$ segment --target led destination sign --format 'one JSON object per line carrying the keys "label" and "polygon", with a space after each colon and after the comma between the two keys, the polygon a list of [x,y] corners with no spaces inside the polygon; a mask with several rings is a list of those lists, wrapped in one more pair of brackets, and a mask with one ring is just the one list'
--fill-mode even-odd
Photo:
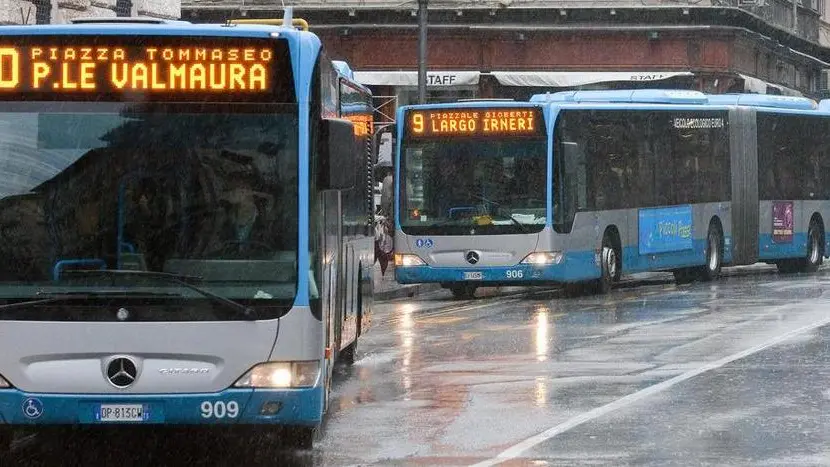
{"label": "led destination sign", "polygon": [[293,94],[293,81],[285,42],[242,38],[144,37],[81,36],[45,38],[37,36],[0,39],[0,99],[13,99],[28,95],[35,95],[46,100],[74,99],[79,95],[91,96],[133,94],[139,93],[149,97],[186,98],[202,95],[210,100],[233,101],[270,101],[269,97],[281,100]]}
{"label": "led destination sign", "polygon": [[453,137],[524,136],[544,136],[544,121],[540,109],[534,108],[471,108],[469,109],[440,109],[424,111],[422,110],[412,111],[408,114],[407,123],[408,134],[412,137]]}

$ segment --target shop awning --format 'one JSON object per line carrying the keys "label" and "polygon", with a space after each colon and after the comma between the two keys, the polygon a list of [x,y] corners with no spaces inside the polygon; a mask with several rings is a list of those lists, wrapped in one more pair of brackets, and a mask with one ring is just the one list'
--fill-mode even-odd
{"label": "shop awning", "polygon": [[657,81],[679,76],[693,76],[692,72],[648,71],[626,72],[554,72],[532,71],[495,71],[491,73],[501,84],[507,86],[540,87],[571,87],[608,82],[630,82]]}
{"label": "shop awning", "polygon": [[[354,76],[356,81],[362,84],[370,86],[408,86],[417,87],[418,83],[418,75],[417,71],[355,71]],[[474,86],[478,85],[481,73],[478,71],[427,71],[427,87],[441,87]]]}

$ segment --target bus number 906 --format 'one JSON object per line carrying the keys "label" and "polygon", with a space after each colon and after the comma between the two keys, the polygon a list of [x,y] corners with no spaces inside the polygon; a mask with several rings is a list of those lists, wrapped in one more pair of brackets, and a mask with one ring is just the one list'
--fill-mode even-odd
{"label": "bus number 906", "polygon": [[506,277],[509,279],[519,279],[523,278],[523,271],[521,270],[510,270],[506,271]]}

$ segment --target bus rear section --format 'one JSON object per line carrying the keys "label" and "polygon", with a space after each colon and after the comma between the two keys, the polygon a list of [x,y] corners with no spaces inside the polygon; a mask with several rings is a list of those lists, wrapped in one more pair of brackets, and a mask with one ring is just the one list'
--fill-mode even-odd
{"label": "bus rear section", "polygon": [[556,105],[553,138],[554,228],[560,248],[570,258],[599,275],[604,292],[625,273],[652,271],[672,271],[679,281],[717,278],[723,265],[732,261],[732,195],[729,112],[725,107],[629,104],[566,103]]}
{"label": "bus rear section", "polygon": [[[315,299],[322,294],[310,273],[308,219],[308,119],[303,119],[289,51],[311,35],[284,28],[276,38],[272,28],[235,28],[239,37],[180,25],[104,26],[9,27],[1,35],[7,45],[2,78],[21,77],[13,86],[0,89],[0,172],[4,181],[0,194],[0,309],[0,439],[19,426],[86,424],[225,424],[288,425],[298,427],[298,441],[307,446],[325,408],[326,335]],[[103,59],[83,59],[84,55],[101,52]],[[354,140],[350,124],[345,142]]]}
{"label": "bus rear section", "polygon": [[[827,112],[817,112],[811,99],[776,96],[731,95],[711,96],[692,91],[642,90],[634,91],[579,91],[536,96],[530,101],[551,103],[553,126],[553,228],[556,234],[553,250],[564,252],[565,264],[598,274],[603,292],[624,273],[671,271],[678,282],[717,279],[723,266],[748,265],[761,261],[776,264],[781,272],[814,272],[821,264],[828,247],[824,221],[830,213],[822,179],[828,159],[823,141],[828,120]],[[570,277],[567,289],[578,291],[582,281]]]}
{"label": "bus rear section", "polygon": [[396,229],[395,242],[396,280],[401,283],[440,283],[458,297],[471,297],[478,286],[540,282],[555,278],[554,263],[545,254],[535,254],[540,236],[545,234],[548,217],[547,162],[548,158],[546,122],[542,107],[525,104],[480,102],[406,107],[399,110],[399,149],[396,167]]}

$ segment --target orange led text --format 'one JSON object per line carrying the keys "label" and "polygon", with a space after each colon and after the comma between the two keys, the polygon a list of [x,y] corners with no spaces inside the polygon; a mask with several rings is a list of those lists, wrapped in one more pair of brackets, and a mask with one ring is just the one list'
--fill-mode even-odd
{"label": "orange led text", "polygon": [[271,85],[273,54],[272,49],[259,47],[243,48],[154,47],[35,47],[0,47],[0,90],[53,91],[114,91],[119,92],[140,91],[144,92],[233,91],[267,91]]}

